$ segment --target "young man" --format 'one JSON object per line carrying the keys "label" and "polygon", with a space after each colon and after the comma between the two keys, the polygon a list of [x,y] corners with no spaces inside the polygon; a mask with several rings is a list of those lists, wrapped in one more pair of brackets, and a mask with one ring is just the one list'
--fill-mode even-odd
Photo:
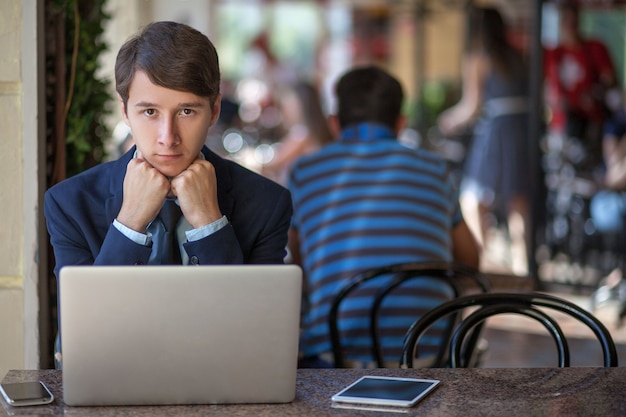
{"label": "young man", "polygon": [[[305,357],[315,361],[317,357],[330,351],[327,321],[330,302],[348,279],[365,269],[406,262],[433,261],[456,261],[478,268],[479,250],[475,240],[462,218],[457,195],[444,160],[431,152],[410,149],[397,142],[396,137],[406,123],[402,112],[403,92],[399,81],[375,66],[352,69],[340,79],[336,87],[338,111],[330,120],[339,138],[316,153],[298,160],[292,170],[289,186],[293,198],[294,208],[290,245],[294,259],[300,258],[305,274],[309,309],[304,316],[301,349]],[[348,360],[371,361],[368,327],[369,302],[362,298],[346,303],[346,318],[339,327],[347,334],[341,340]],[[400,357],[402,337],[415,317],[415,298],[396,299],[395,309],[402,311],[402,316],[383,325],[393,336],[383,338],[383,346],[386,360],[397,363]],[[421,312],[429,305],[428,297],[421,297]]]}
{"label": "young man", "polygon": [[[220,75],[217,52],[207,37],[189,26],[172,22],[156,22],[149,25],[123,45],[118,54],[115,67],[116,86],[123,116],[130,129],[136,146],[118,160],[102,164],[56,185],[46,192],[44,210],[56,261],[55,274],[65,265],[131,265],[173,263],[199,264],[283,263],[292,208],[289,191],[273,182],[215,154],[204,145],[208,130],[216,121],[220,112]],[[174,226],[166,226],[161,207],[179,207],[183,215]],[[160,239],[171,231],[176,235],[172,251],[179,259],[165,260],[168,243]]]}

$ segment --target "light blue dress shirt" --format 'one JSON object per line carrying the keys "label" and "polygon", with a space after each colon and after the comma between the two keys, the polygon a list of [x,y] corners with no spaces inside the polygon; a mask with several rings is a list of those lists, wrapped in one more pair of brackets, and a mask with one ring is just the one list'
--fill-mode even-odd
{"label": "light blue dress shirt", "polygon": [[[181,255],[183,265],[189,265],[189,259],[187,254],[183,247],[183,243],[187,241],[196,241],[206,237],[216,232],[229,223],[225,215],[216,221],[199,228],[193,229],[183,216],[177,226],[177,238]],[[160,260],[157,259],[159,239],[153,239],[153,236],[157,236],[164,231],[163,226],[157,217],[148,225],[147,234],[137,232],[127,227],[114,219],[113,224],[119,231],[134,242],[146,246],[152,246],[152,252],[148,264],[160,264]]]}

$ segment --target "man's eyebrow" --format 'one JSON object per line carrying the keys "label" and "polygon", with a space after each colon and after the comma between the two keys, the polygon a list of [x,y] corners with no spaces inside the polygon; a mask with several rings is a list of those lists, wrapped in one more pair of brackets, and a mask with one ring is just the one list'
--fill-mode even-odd
{"label": "man's eyebrow", "polygon": [[153,103],[144,101],[140,101],[136,103],[134,103],[134,107],[153,107],[157,106]]}
{"label": "man's eyebrow", "polygon": [[196,102],[187,102],[179,103],[177,107],[182,108],[194,108],[203,107],[207,104],[206,103],[198,101]]}
{"label": "man's eyebrow", "polygon": [[[206,104],[202,102],[198,101],[196,102],[182,102],[177,104],[177,108],[195,108],[204,107]],[[151,107],[158,107],[158,105],[157,104],[145,101],[140,101],[136,103],[133,105],[136,107],[150,108]]]}

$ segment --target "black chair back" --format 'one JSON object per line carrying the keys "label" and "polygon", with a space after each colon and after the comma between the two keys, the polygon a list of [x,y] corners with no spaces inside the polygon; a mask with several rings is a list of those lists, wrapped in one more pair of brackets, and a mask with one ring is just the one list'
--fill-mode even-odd
{"label": "black chair back", "polygon": [[576,319],[589,327],[599,341],[602,349],[605,367],[614,367],[618,366],[617,350],[609,331],[592,313],[569,301],[555,296],[542,293],[532,292],[528,293],[497,293],[479,294],[464,296],[449,301],[430,311],[415,322],[408,331],[405,337],[400,366],[404,368],[412,368],[415,355],[415,351],[421,337],[428,328],[439,320],[452,315],[457,315],[471,308],[472,312],[464,317],[452,334],[449,345],[450,367],[468,367],[467,356],[464,351],[468,334],[472,337],[476,337],[472,330],[477,326],[482,325],[487,318],[500,314],[511,313],[523,315],[536,320],[544,326],[555,341],[558,355],[558,367],[570,367],[570,354],[567,339],[558,322],[550,313],[558,311]]}
{"label": "black chair back", "polygon": [[[376,288],[376,292],[372,299],[369,315],[372,360],[378,368],[386,366],[381,346],[381,336],[379,328],[379,323],[383,301],[396,289],[408,281],[419,279],[435,279],[445,284],[451,291],[453,299],[468,291],[488,292],[490,285],[486,277],[474,269],[461,264],[450,262],[412,262],[386,266],[363,271],[355,276],[343,286],[334,298],[329,311],[328,322],[330,339],[332,346],[335,367],[340,368],[345,366],[344,356],[339,328],[339,315],[342,302],[367,282],[384,277],[391,277],[386,284]],[[446,349],[440,349],[434,362],[434,367],[440,367],[447,358]],[[447,340],[457,318],[453,316],[445,326],[443,339]]]}

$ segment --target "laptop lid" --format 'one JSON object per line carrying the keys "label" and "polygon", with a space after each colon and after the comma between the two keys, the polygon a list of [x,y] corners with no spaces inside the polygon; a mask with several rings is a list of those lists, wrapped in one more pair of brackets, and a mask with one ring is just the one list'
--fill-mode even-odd
{"label": "laptop lid", "polygon": [[234,266],[68,266],[60,271],[59,297],[62,338],[64,402],[69,405],[147,405],[172,404],[275,403],[290,402],[295,398],[302,277],[301,269],[294,265],[238,265]]}

